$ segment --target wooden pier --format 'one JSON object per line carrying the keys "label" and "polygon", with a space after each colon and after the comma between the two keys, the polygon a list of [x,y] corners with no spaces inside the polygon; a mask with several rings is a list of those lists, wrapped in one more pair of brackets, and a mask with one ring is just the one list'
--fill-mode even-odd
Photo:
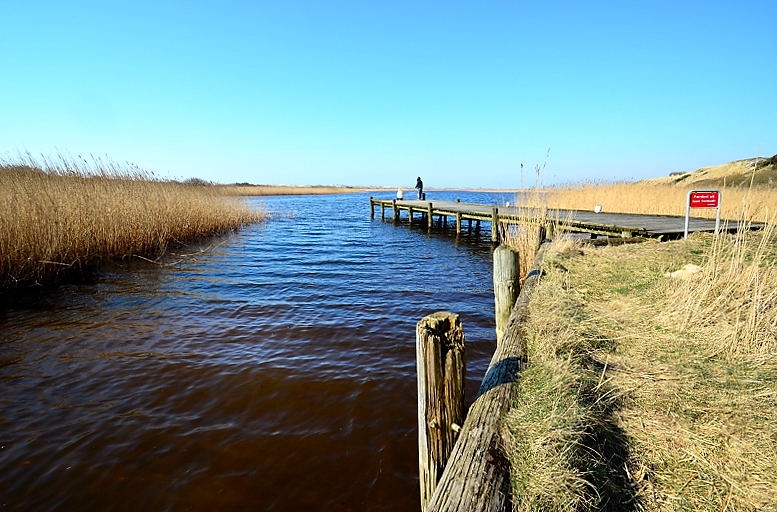
{"label": "wooden pier", "polygon": [[[371,219],[376,217],[376,209],[380,209],[380,218],[386,221],[387,211],[394,222],[400,222],[404,211],[404,216],[410,224],[425,222],[430,229],[437,223],[446,226],[451,218],[455,224],[456,234],[461,234],[463,223],[467,222],[470,229],[474,221],[478,228],[481,222],[490,223],[492,243],[499,243],[500,227],[525,223],[537,218],[539,212],[527,208],[447,201],[380,199],[370,197]],[[566,232],[589,233],[594,237],[600,235],[611,237],[629,238],[634,237],[674,239],[683,237],[685,216],[649,215],[612,213],[577,210],[548,210],[546,216],[548,235],[552,237],[552,229],[558,225]],[[715,232],[715,219],[690,218],[689,232]],[[740,222],[728,221],[721,224],[721,230],[732,232],[739,228]],[[750,229],[758,229],[761,224],[749,224]]]}

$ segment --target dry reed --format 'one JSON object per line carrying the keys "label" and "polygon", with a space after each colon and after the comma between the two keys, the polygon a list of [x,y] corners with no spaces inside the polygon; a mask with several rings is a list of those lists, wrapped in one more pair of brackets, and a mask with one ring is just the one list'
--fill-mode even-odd
{"label": "dry reed", "polygon": [[521,224],[509,224],[496,228],[500,230],[499,238],[506,245],[517,251],[520,256],[518,260],[519,266],[519,278],[523,281],[531,269],[534,258],[544,238],[543,232],[548,224],[548,211],[542,207],[529,208],[525,207],[519,207],[517,216],[521,219]]}
{"label": "dry reed", "polygon": [[[568,209],[593,210],[596,205],[600,205],[605,212],[684,216],[686,212],[687,192],[695,187],[672,184],[655,184],[643,182],[635,183],[605,184],[586,184],[575,188],[546,190],[544,194],[532,196],[541,200],[541,205],[550,209]],[[714,187],[721,190],[721,217],[725,219],[738,219],[742,211],[746,208],[749,214],[748,221],[765,222],[768,217],[769,207],[773,209],[777,201],[777,189],[770,187],[753,188],[752,187]],[[691,215],[696,217],[715,218],[715,209],[693,209]]]}
{"label": "dry reed", "polygon": [[49,281],[64,273],[84,270],[107,260],[135,255],[150,258],[159,257],[171,245],[180,245],[208,235],[224,232],[260,219],[263,215],[233,198],[228,198],[216,187],[161,181],[131,165],[122,165],[97,159],[92,160],[63,158],[36,160],[28,156],[15,162],[0,162],[0,288]]}
{"label": "dry reed", "polygon": [[[533,298],[526,330],[530,368],[517,383],[521,397],[507,418],[508,438],[513,441],[510,457],[514,474],[514,493],[523,510],[613,510],[748,511],[777,509],[777,319],[776,230],[773,223],[760,233],[740,232],[735,235],[693,235],[689,240],[591,249],[572,247],[549,252],[545,265],[546,274]],[[673,272],[689,264],[699,265],[699,272]]]}

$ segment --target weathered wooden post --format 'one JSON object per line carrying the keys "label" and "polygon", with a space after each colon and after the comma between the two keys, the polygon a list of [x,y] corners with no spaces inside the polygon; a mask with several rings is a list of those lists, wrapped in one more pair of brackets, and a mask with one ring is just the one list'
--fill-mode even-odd
{"label": "weathered wooden post", "polygon": [[491,221],[492,229],[492,236],[491,236],[493,245],[499,243],[499,235],[498,212],[498,208],[493,206],[492,211],[492,217]]}
{"label": "weathered wooden post", "polygon": [[416,346],[418,383],[418,434],[421,510],[425,511],[444,469],[455,442],[459,430],[464,421],[464,391],[465,367],[464,350],[465,346],[464,333],[458,314],[447,312],[436,312],[418,321]]}
{"label": "weathered wooden post", "polygon": [[375,203],[373,197],[374,196],[370,196],[370,201],[371,219],[374,219],[375,215],[374,211]]}
{"label": "weathered wooden post", "polygon": [[497,347],[501,342],[515,302],[520,292],[520,279],[519,270],[520,254],[515,250],[501,244],[493,253],[493,280],[495,303],[495,318]]}
{"label": "weathered wooden post", "polygon": [[461,212],[456,212],[455,222],[456,224],[456,232],[457,238],[461,233],[461,229],[462,216]]}
{"label": "weathered wooden post", "polygon": [[545,238],[550,239],[552,239],[551,240],[555,238],[555,229],[556,227],[553,221],[548,221],[545,225]]}
{"label": "weathered wooden post", "polygon": [[429,201],[427,209],[428,215],[428,229],[432,230],[433,224],[433,203]]}
{"label": "weathered wooden post", "polygon": [[400,214],[396,199],[393,199],[392,202],[393,218],[395,223],[398,223],[400,218]]}

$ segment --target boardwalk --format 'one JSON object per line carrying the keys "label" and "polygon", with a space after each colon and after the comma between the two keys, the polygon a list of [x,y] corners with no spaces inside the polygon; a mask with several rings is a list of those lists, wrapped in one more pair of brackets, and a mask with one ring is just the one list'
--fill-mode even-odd
{"label": "boardwalk", "polygon": [[[453,219],[457,234],[461,233],[463,222],[473,223],[487,222],[491,225],[492,241],[498,242],[499,230],[492,227],[496,224],[502,226],[525,222],[532,217],[532,213],[524,208],[447,201],[393,200],[377,199],[370,197],[371,217],[375,219],[376,209],[380,209],[381,218],[385,220],[388,212],[391,220],[400,221],[402,211],[410,223],[425,221],[430,228],[434,225],[435,219],[446,224],[449,218]],[[548,210],[548,218],[551,223],[563,226],[563,231],[586,233],[626,238],[635,237],[644,237],[670,239],[682,238],[684,231],[685,218],[681,216],[649,215],[613,213],[574,210]],[[715,232],[715,220],[691,218],[689,225],[689,232]],[[721,222],[721,229],[734,232],[739,226],[738,221]],[[759,224],[752,224],[750,228],[755,229],[763,227]]]}

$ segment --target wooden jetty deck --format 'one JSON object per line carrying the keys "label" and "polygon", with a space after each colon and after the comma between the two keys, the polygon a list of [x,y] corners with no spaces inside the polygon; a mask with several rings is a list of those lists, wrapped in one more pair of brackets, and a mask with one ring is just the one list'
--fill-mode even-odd
{"label": "wooden jetty deck", "polygon": [[[462,230],[462,223],[468,222],[470,228],[473,221],[479,226],[481,222],[490,222],[492,242],[498,242],[500,230],[493,227],[520,224],[531,220],[534,212],[525,208],[449,201],[378,199],[370,197],[371,219],[376,217],[376,208],[380,209],[381,219],[386,220],[386,211],[390,211],[392,221],[399,222],[403,211],[410,225],[416,222],[426,222],[429,228],[434,226],[435,219],[447,225],[449,217],[454,220],[457,236]],[[625,238],[638,237],[673,239],[684,237],[685,217],[679,216],[629,214],[600,212],[577,210],[548,210],[547,217],[549,224],[548,229],[552,230],[554,225],[560,226],[565,231]],[[689,232],[715,232],[715,219],[691,218],[689,222]],[[735,221],[721,221],[720,229],[731,232],[739,228],[740,223]],[[761,228],[762,224],[748,224],[751,229]]]}

